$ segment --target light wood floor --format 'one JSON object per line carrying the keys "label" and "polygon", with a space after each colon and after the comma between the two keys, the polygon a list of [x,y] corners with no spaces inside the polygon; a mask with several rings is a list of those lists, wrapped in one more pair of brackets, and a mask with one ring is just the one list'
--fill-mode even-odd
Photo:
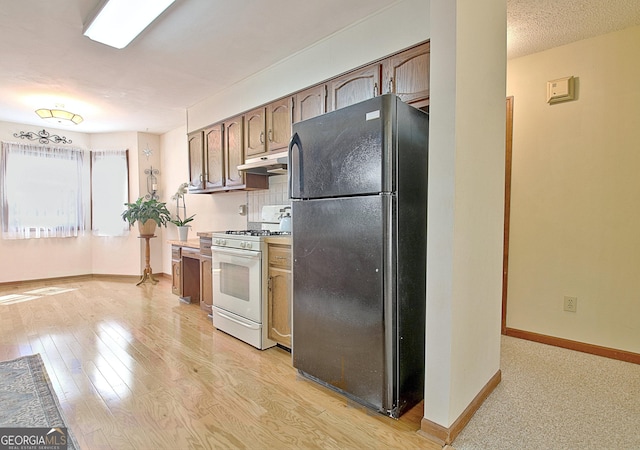
{"label": "light wood floor", "polygon": [[[156,286],[148,284],[137,287],[133,278],[85,278],[0,286],[0,361],[35,353],[41,354],[71,430],[83,449],[206,449],[210,448],[285,449],[329,448],[370,449],[437,449],[441,448],[417,434],[423,409],[420,404],[397,421],[367,410],[324,388],[299,376],[291,364],[290,354],[279,348],[260,351],[214,329],[206,314],[197,307],[180,303],[165,278]],[[72,289],[66,292],[48,291],[25,295],[38,297],[13,303],[1,302],[10,294],[21,294],[46,287]]]}

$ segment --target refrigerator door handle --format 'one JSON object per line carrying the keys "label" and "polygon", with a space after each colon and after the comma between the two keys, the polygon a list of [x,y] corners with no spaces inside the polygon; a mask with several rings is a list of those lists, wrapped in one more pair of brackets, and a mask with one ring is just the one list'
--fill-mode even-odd
{"label": "refrigerator door handle", "polygon": [[[303,180],[303,159],[302,146],[300,138],[296,131],[291,138],[288,149],[288,156],[290,168],[288,172],[288,176],[289,192],[290,198],[302,198]],[[298,177],[298,184],[299,196],[294,197],[294,194],[292,188],[293,181],[292,180],[292,173],[293,169],[292,158],[294,144],[298,150],[298,160],[299,162],[297,167]]]}

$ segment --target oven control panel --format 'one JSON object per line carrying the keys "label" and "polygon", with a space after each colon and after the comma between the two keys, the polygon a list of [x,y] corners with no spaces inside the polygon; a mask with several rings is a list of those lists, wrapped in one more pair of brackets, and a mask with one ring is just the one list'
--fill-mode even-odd
{"label": "oven control panel", "polygon": [[256,251],[260,251],[260,244],[259,240],[254,242],[249,240],[233,238],[222,238],[214,237],[212,240],[212,246],[215,247],[234,248],[243,250]]}

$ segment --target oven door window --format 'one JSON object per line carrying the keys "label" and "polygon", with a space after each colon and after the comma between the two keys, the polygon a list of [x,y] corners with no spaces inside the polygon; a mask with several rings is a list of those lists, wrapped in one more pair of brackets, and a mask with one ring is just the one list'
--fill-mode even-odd
{"label": "oven door window", "polygon": [[231,296],[236,299],[248,302],[250,301],[250,287],[248,281],[250,278],[250,269],[251,268],[235,264],[222,262],[220,265],[220,273],[225,275],[220,277],[220,290],[223,295]]}
{"label": "oven door window", "polygon": [[261,324],[261,292],[262,288],[261,265],[261,254],[257,252],[246,252],[229,249],[221,250],[213,249],[212,255],[213,263],[213,305]]}

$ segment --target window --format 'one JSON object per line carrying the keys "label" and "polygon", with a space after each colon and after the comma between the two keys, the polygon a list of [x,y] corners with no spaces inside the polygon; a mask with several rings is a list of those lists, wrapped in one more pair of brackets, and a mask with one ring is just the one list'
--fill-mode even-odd
{"label": "window", "polygon": [[2,228],[2,237],[9,239],[22,239],[48,237],[75,237],[84,231],[84,213],[82,189],[83,151],[79,149],[49,147],[30,144],[3,143],[0,164],[0,192]]}
{"label": "window", "polygon": [[125,149],[117,151],[91,151],[91,181],[92,203],[92,230],[94,235],[101,236],[122,236],[128,234],[129,230],[128,223],[123,220],[121,215],[125,208],[124,204],[128,201],[129,196],[128,189],[128,153]]}

